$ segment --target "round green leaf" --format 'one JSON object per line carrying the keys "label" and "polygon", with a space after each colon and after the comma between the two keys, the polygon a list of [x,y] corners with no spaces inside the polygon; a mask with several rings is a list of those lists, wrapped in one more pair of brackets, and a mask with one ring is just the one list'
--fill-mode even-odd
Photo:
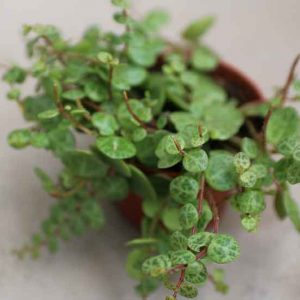
{"label": "round green leaf", "polygon": [[151,257],[146,260],[145,261],[142,265],[142,270],[144,273],[153,277],[156,277],[166,273],[171,266],[171,262],[167,255],[159,255],[157,256]]}
{"label": "round green leaf", "polygon": [[207,270],[204,264],[200,262],[193,262],[187,266],[185,273],[185,280],[191,283],[195,284],[199,284],[203,283],[207,280],[208,274],[207,275]]}
{"label": "round green leaf", "polygon": [[[178,134],[177,135],[173,134],[175,135],[170,135],[166,136],[165,141],[165,149],[167,153],[172,155],[179,154],[180,154],[180,149],[183,150],[185,146],[185,142],[183,138]],[[179,146],[176,146],[176,145],[177,144]],[[177,148],[178,147],[179,147],[179,149]]]}
{"label": "round green leaf", "polygon": [[208,130],[206,127],[194,125],[188,125],[184,127],[182,131],[182,136],[184,137],[187,147],[197,147],[201,146],[208,141],[209,137]]}
{"label": "round green leaf", "polygon": [[231,236],[223,234],[219,234],[212,240],[208,247],[208,257],[214,262],[220,264],[228,263],[233,261],[239,257],[240,253],[240,248],[236,240]]}
{"label": "round green leaf", "polygon": [[249,232],[254,232],[256,231],[260,220],[259,216],[253,215],[246,215],[241,218],[241,223],[244,229]]}
{"label": "round green leaf", "polygon": [[75,150],[73,151],[67,151],[62,154],[62,160],[65,165],[75,174],[80,177],[88,178],[97,177],[103,177],[106,173],[108,167],[103,162],[90,152],[82,150]]}
{"label": "round green leaf", "polygon": [[231,190],[235,187],[237,179],[237,175],[235,169],[233,156],[229,153],[224,151],[212,151],[209,158],[208,167],[205,172],[205,176],[207,181],[210,186],[216,190],[221,191]]}
{"label": "round green leaf", "polygon": [[129,141],[126,139],[122,137],[112,136],[108,137],[101,137],[97,138],[96,145],[99,150],[104,154],[113,159],[126,159],[135,156],[136,152],[135,146]]}
{"label": "round green leaf", "polygon": [[265,208],[266,206],[263,192],[254,190],[250,190],[243,193],[239,195],[238,200],[238,206],[240,211],[244,213],[251,214],[261,213]]}
{"label": "round green leaf", "polygon": [[186,250],[188,242],[188,241],[187,237],[180,232],[179,231],[175,231],[170,237],[170,245],[173,250]]}
{"label": "round green leaf", "polygon": [[204,126],[208,128],[210,135],[212,139],[221,140],[226,140],[233,136],[238,132],[240,128],[243,123],[243,117],[241,113],[233,104],[234,103],[228,102],[230,103],[220,103],[217,105],[210,105],[203,110],[203,122]]}
{"label": "round green leaf", "polygon": [[212,240],[214,236],[214,234],[209,232],[200,232],[193,235],[191,235],[188,239],[188,247],[192,250],[196,252],[199,252],[201,248],[209,245]]}
{"label": "round green leaf", "polygon": [[295,184],[300,183],[300,162],[296,161],[295,161],[288,167],[287,172],[287,179],[290,184]]}
{"label": "round green leaf", "polygon": [[242,173],[249,168],[251,163],[249,158],[247,154],[243,152],[238,152],[234,157],[234,164],[238,173]]}
{"label": "round green leaf", "polygon": [[196,298],[198,295],[198,289],[194,286],[186,282],[184,282],[181,286],[179,290],[179,294],[184,297],[189,298]]}
{"label": "round green leaf", "polygon": [[87,97],[96,102],[100,102],[104,100],[108,99],[108,90],[101,82],[89,80],[84,85],[84,92],[86,93]]}
{"label": "round green leaf", "polygon": [[256,178],[260,179],[266,177],[268,175],[268,171],[265,165],[261,164],[253,164],[249,169],[249,171],[253,172],[255,174]]}
{"label": "round green leaf", "polygon": [[191,59],[191,62],[194,68],[201,71],[207,71],[214,70],[217,66],[219,61],[218,58],[215,53],[212,52],[209,48],[205,47],[201,46],[203,47],[198,47],[194,52]]}
{"label": "round green leaf", "polygon": [[250,170],[247,171],[240,175],[240,183],[243,187],[247,188],[251,188],[256,184],[257,180],[257,178],[256,173]]}
{"label": "round green leaf", "polygon": [[120,64],[114,68],[113,75],[113,84],[117,89],[122,90],[128,90],[131,86],[135,86],[139,85],[146,79],[147,73],[145,69],[140,67],[132,66],[124,64]]}
{"label": "round green leaf", "polygon": [[179,221],[179,209],[175,208],[166,208],[162,213],[162,221],[165,227],[172,231],[181,230],[181,227]]}
{"label": "round green leaf", "polygon": [[110,53],[103,51],[101,52],[99,52],[97,56],[97,58],[98,58],[100,62],[107,64],[111,62],[113,59],[112,55]]}
{"label": "round green leaf", "polygon": [[256,157],[258,153],[258,149],[257,145],[255,141],[251,139],[246,137],[247,138],[243,138],[242,143],[242,150],[248,157],[252,159]]}
{"label": "round green leaf", "polygon": [[59,115],[59,111],[56,109],[52,109],[45,111],[38,114],[38,118],[42,120],[51,119],[57,117]]}
{"label": "round green leaf", "polygon": [[11,132],[8,137],[8,141],[9,145],[15,148],[20,149],[25,147],[29,145],[31,141],[31,133],[29,130],[23,129],[19,129]]}
{"label": "round green leaf", "polygon": [[266,128],[266,138],[268,142],[274,145],[278,145],[281,142],[298,133],[299,127],[299,118],[297,112],[294,108],[290,107],[285,107],[283,108],[279,108],[273,111]]}
{"label": "round green leaf", "polygon": [[300,162],[300,145],[296,147],[293,152],[293,159],[298,162]]}
{"label": "round green leaf", "polygon": [[198,219],[198,212],[194,205],[190,203],[186,203],[180,210],[179,221],[183,229],[189,229],[191,228],[197,223]]}
{"label": "round green leaf", "polygon": [[102,112],[98,112],[92,115],[92,122],[95,127],[99,130],[100,134],[106,136],[113,135],[119,128],[119,126],[114,116],[110,114]]}
{"label": "round green leaf", "polygon": [[174,266],[182,264],[188,264],[193,262],[196,260],[196,256],[190,251],[186,250],[178,250],[176,251],[171,251],[169,255],[172,263],[172,266]]}
{"label": "round green leaf", "polygon": [[186,153],[183,159],[183,165],[184,167],[188,172],[195,173],[204,171],[207,168],[208,164],[208,157],[205,151],[201,149],[193,149],[195,150],[191,150]]}
{"label": "round green leaf", "polygon": [[189,203],[193,203],[196,199],[199,189],[199,183],[194,179],[190,177],[186,176],[179,176],[172,180],[172,181],[170,185],[170,193],[172,197],[176,202],[184,204]]}
{"label": "round green leaf", "polygon": [[81,90],[77,89],[73,89],[75,90],[70,90],[62,93],[62,97],[68,100],[73,100],[73,101],[84,98],[85,96],[85,92]]}

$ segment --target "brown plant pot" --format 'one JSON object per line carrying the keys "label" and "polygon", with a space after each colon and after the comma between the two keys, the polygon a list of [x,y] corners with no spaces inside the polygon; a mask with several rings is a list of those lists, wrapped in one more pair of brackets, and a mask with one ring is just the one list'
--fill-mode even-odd
{"label": "brown plant pot", "polygon": [[[211,73],[212,77],[223,85],[228,94],[238,100],[242,104],[253,102],[261,102],[265,100],[261,91],[256,84],[243,73],[231,65],[225,62],[221,62],[216,70]],[[142,201],[141,197],[130,192],[126,199],[119,203],[119,208],[121,212],[128,221],[136,227],[139,227],[143,216],[142,207]],[[231,193],[229,192],[219,192],[214,190],[210,190],[219,209],[222,211],[225,201]]]}

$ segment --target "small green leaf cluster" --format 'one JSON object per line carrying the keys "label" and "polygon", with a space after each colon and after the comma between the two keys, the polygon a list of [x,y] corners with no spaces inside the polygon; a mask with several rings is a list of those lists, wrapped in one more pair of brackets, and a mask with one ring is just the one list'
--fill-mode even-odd
{"label": "small green leaf cluster", "polygon": [[[15,150],[31,147],[50,151],[63,165],[55,180],[39,169],[34,170],[43,188],[55,201],[51,207],[48,218],[42,222],[41,230],[33,237],[32,241],[16,252],[20,256],[30,255],[36,258],[44,247],[55,253],[60,241],[103,227],[105,219],[101,206],[104,201],[118,202],[129,197],[142,199],[141,236],[127,243],[131,248],[125,265],[129,276],[137,280],[136,292],[145,298],[162,284],[173,293],[166,299],[173,300],[179,295],[188,298],[197,298],[199,288],[209,277],[218,292],[227,293],[223,270],[218,269],[208,274],[207,263],[221,264],[230,263],[240,256],[239,244],[232,235],[219,233],[218,196],[230,198],[232,207],[240,213],[242,227],[249,232],[256,232],[266,206],[265,198],[273,194],[276,209],[280,218],[289,217],[296,228],[300,232],[300,211],[289,190],[289,186],[300,183],[300,136],[299,115],[295,109],[284,105],[290,98],[300,100],[299,80],[293,75],[294,97],[288,97],[290,79],[274,99],[263,103],[245,103],[240,89],[213,75],[220,64],[218,55],[204,44],[203,37],[213,23],[213,17],[205,17],[192,23],[181,34],[188,46],[182,47],[164,40],[159,33],[161,27],[168,22],[168,14],[160,10],[152,11],[139,20],[132,18],[128,0],[111,0],[117,11],[112,18],[124,29],[120,33],[106,32],[94,26],[87,29],[77,41],[69,41],[55,26],[38,24],[24,26],[27,53],[32,63],[27,69],[15,64],[5,72],[3,79],[10,86],[7,98],[17,103],[30,126],[13,130],[8,136],[8,142]],[[34,79],[36,90],[28,94],[23,86],[28,78]],[[179,275],[174,283],[172,274]],[[84,136],[90,137],[82,142]]]}

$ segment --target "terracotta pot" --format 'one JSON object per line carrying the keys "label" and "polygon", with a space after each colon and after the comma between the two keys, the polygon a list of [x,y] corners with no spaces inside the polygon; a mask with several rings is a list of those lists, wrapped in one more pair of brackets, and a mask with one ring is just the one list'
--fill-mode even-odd
{"label": "terracotta pot", "polygon": [[[239,70],[227,63],[221,62],[216,70],[211,73],[212,77],[223,85],[230,96],[234,98],[239,100],[241,104],[252,102],[262,102],[264,98],[262,93],[255,83]],[[141,204],[142,204],[142,199],[137,194],[129,193],[128,197],[119,204],[119,208],[121,212],[128,221],[136,227],[140,225],[143,215]],[[231,193],[229,192],[220,192],[212,190],[211,191],[220,211],[224,206],[225,201]],[[173,177],[177,176],[175,173]]]}

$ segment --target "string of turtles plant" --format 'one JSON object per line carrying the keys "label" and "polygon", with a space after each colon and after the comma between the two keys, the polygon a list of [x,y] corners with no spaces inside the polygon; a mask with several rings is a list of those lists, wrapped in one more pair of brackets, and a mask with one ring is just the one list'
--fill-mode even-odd
{"label": "string of turtles plant", "polygon": [[[106,221],[100,204],[104,201],[119,201],[126,198],[129,192],[139,195],[142,199],[143,218],[140,237],[128,243],[131,248],[126,265],[129,276],[138,280],[137,291],[144,299],[162,283],[171,291],[166,300],[174,300],[179,295],[189,298],[197,297],[199,288],[208,280],[223,294],[228,290],[222,269],[211,270],[210,263],[221,265],[239,258],[240,250],[238,243],[232,235],[219,233],[219,216],[215,191],[226,192],[232,206],[241,215],[241,225],[248,232],[255,232],[266,206],[265,196],[272,195],[279,218],[289,217],[299,232],[300,228],[299,210],[289,191],[289,187],[300,182],[300,159],[299,116],[294,108],[286,105],[291,101],[300,100],[300,81],[294,76],[300,56],[296,58],[284,87],[269,101],[241,104],[239,99],[233,99],[223,85],[212,78],[211,73],[219,64],[218,56],[203,43],[203,35],[214,22],[210,16],[190,24],[182,33],[187,45],[181,47],[163,39],[159,34],[159,28],[168,21],[168,15],[162,11],[153,11],[137,22],[128,12],[129,4],[124,0],[111,0],[118,10],[113,17],[125,30],[121,33],[105,32],[95,27],[90,27],[79,41],[74,42],[64,39],[55,27],[47,25],[25,25],[24,30],[28,55],[32,62],[31,67],[25,68],[15,65],[8,68],[3,77],[10,87],[7,97],[17,103],[25,117],[32,124],[28,128],[15,130],[8,135],[8,143],[17,150],[30,146],[51,151],[64,165],[56,181],[39,168],[35,170],[45,191],[54,198],[48,218],[42,222],[40,233],[34,234],[31,242],[15,252],[21,257],[28,255],[37,258],[44,247],[55,253],[61,240],[67,240],[91,229],[98,230]],[[20,87],[29,76],[35,79],[36,87],[32,95],[24,95]],[[90,145],[85,149],[78,149],[75,141],[82,135],[90,136]]]}

